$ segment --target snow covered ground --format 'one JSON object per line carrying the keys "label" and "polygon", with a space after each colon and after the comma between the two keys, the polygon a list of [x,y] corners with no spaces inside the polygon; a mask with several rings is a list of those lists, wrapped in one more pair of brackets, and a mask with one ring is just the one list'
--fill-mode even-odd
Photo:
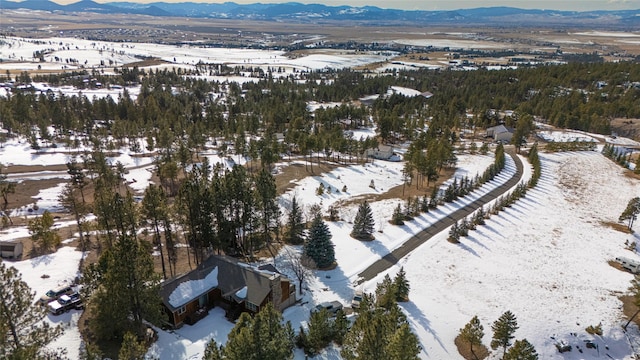
{"label": "snow covered ground", "polygon": [[[286,71],[280,75],[286,76],[294,71],[304,71],[328,68],[338,68],[353,67],[385,61],[396,53],[390,52],[383,54],[376,52],[357,52],[344,51],[333,53],[310,54],[294,59],[288,58],[283,51],[235,48],[214,48],[201,46],[195,43],[191,45],[169,45],[146,43],[121,43],[105,41],[98,41],[59,37],[35,40],[8,36],[0,46],[0,71],[8,70],[15,71],[42,69],[57,70],[64,69],[73,70],[83,68],[102,68],[109,74],[114,67],[138,61],[140,56],[157,58],[168,62],[169,67],[194,68],[197,63],[214,64],[225,64],[231,66],[248,66],[259,68],[280,67]],[[44,61],[33,57],[35,52],[42,52]]]}
{"label": "snow covered ground", "polygon": [[[33,303],[37,300],[49,290],[61,285],[72,284],[75,278],[79,275],[78,266],[83,254],[82,252],[77,251],[70,247],[63,247],[55,253],[27,260],[15,262],[9,262],[8,264],[15,267],[20,273],[23,281],[27,283],[35,293],[33,299]],[[81,314],[80,310],[72,310],[67,313],[57,316],[49,314],[44,320],[54,326],[61,325],[64,329],[64,333],[50,344],[48,347],[52,349],[62,348],[67,350],[67,356],[71,359],[79,359],[79,349],[81,341],[80,333],[78,327],[78,320]]]}
{"label": "snow covered ground", "polygon": [[[538,186],[513,206],[491,219],[456,245],[446,242],[447,231],[437,235],[388,271],[392,276],[404,265],[411,285],[410,301],[402,305],[423,347],[421,357],[427,359],[461,359],[453,342],[459,331],[474,315],[478,315],[485,328],[484,345],[490,345],[490,324],[508,309],[517,316],[520,327],[515,338],[528,338],[544,359],[589,359],[598,357],[596,351],[582,346],[584,353],[574,350],[587,338],[599,344],[600,356],[618,359],[631,358],[632,350],[620,327],[622,320],[621,304],[616,296],[626,291],[633,276],[607,265],[607,261],[619,256],[640,259],[639,255],[625,249],[625,242],[639,241],[639,236],[620,233],[602,223],[616,221],[630,198],[640,195],[640,183],[623,175],[621,168],[597,152],[542,154],[543,176]],[[294,194],[305,208],[317,203],[326,211],[330,205],[339,205],[341,221],[328,223],[336,247],[337,269],[317,272],[309,282],[301,303],[286,310],[283,315],[296,329],[307,320],[310,308],[322,301],[339,300],[347,305],[356,287],[372,292],[378,279],[357,286],[358,273],[424,228],[506,181],[516,172],[514,162],[508,157],[506,168],[496,179],[465,198],[418,217],[402,226],[394,226],[387,223],[400,199],[390,199],[371,203],[377,230],[374,242],[362,242],[352,239],[349,234],[359,201],[346,205],[348,201],[382,193],[395,186],[402,185],[402,162],[377,161],[363,165],[337,168],[327,174],[297,179],[294,188],[282,196],[280,203],[284,210]],[[212,338],[223,345],[232,326],[219,309],[213,309],[210,315],[193,326],[186,326],[174,332],[159,331],[160,338],[148,354],[164,359],[200,359],[208,340]],[[77,275],[77,269],[82,253],[64,247],[55,254],[12,263],[36,293],[35,298],[61,282],[71,282]],[[23,139],[7,141],[0,149],[0,158],[4,164],[65,164],[74,153],[63,146],[37,152]],[[148,186],[151,173],[151,158],[138,158],[124,147],[111,161],[120,161],[131,170],[125,177],[136,191],[142,191]],[[62,316],[48,317],[47,321],[63,324],[67,331],[51,347],[67,347],[70,358],[77,358],[80,341],[77,325],[80,312],[74,311]],[[473,177],[482,173],[493,160],[492,156],[460,155],[456,175]],[[61,184],[41,191],[36,202],[41,209],[56,209]],[[603,139],[595,134],[548,131],[546,140]],[[0,233],[0,239],[7,240],[29,236],[25,228],[11,228]],[[214,163],[245,162],[236,156],[222,158],[214,151],[205,155]],[[594,338],[586,334],[585,327],[602,322],[605,335]],[[553,345],[563,339],[574,346],[573,352],[560,355]],[[316,358],[339,359],[339,349],[331,348]],[[276,266],[285,271],[286,255],[276,257]],[[373,130],[361,130],[354,137],[373,135]],[[34,173],[34,178],[48,178],[58,174]],[[322,183],[326,192],[319,196],[315,191]],[[531,176],[530,168],[525,166],[525,180]],[[296,360],[305,358],[300,350],[296,350]],[[617,138],[610,140],[626,144],[631,141]],[[631,333],[637,339],[637,329],[632,327]]]}
{"label": "snow covered ground", "polygon": [[[622,317],[621,304],[616,295],[626,290],[633,276],[609,266],[607,262],[618,256],[629,256],[638,259],[638,255],[624,249],[626,241],[639,241],[639,236],[621,233],[603,225],[603,221],[615,222],[631,197],[640,195],[640,184],[625,177],[618,166],[597,152],[542,154],[543,174],[540,184],[512,207],[492,218],[458,245],[447,243],[445,234],[441,234],[403,260],[398,266],[404,266],[412,287],[410,303],[402,304],[424,347],[423,357],[434,359],[460,359],[453,341],[459,331],[474,315],[478,315],[485,328],[484,344],[488,347],[490,340],[490,326],[505,310],[511,310],[517,317],[520,328],[515,335],[517,339],[526,338],[536,347],[541,359],[598,359],[596,350],[586,349],[582,340],[591,339],[599,345],[600,357],[610,356],[615,359],[631,358],[631,351],[625,335],[621,331]],[[571,353],[559,354],[554,347],[556,341],[562,338],[575,347]],[[585,332],[585,327],[602,322],[604,331],[603,336],[594,338]],[[576,351],[575,345],[580,345],[584,353]]]}
{"label": "snow covered ground", "polygon": [[575,141],[592,142],[598,141],[593,137],[585,133],[579,132],[567,131],[561,130],[559,131],[538,131],[537,134],[538,136],[546,141],[555,142],[571,142]]}

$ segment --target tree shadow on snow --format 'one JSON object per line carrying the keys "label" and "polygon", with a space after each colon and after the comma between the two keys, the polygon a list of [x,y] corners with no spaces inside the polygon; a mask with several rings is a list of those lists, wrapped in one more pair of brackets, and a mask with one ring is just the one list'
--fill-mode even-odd
{"label": "tree shadow on snow", "polygon": [[[400,303],[399,304],[408,314],[408,320],[413,328],[421,327],[427,332],[432,335],[433,339],[438,343],[440,347],[446,351],[446,347],[436,332],[430,327],[430,322],[419,308],[418,309],[412,300],[408,302]],[[428,355],[425,346],[422,346],[422,351]]]}
{"label": "tree shadow on snow", "polygon": [[466,239],[467,239],[475,243],[485,249],[490,251],[490,250],[487,246],[480,242],[477,238],[472,235],[471,235],[472,233],[470,232],[470,235],[463,238]]}
{"label": "tree shadow on snow", "polygon": [[470,247],[460,242],[457,245],[468,252],[477,257],[480,258],[480,255],[474,250]]}

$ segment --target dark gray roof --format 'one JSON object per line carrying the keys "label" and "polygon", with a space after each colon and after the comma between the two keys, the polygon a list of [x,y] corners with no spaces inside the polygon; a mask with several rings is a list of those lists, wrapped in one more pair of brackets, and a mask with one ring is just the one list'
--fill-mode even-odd
{"label": "dark gray roof", "polygon": [[[277,271],[274,266],[269,264],[260,266],[260,268],[256,268],[241,262],[234,258],[222,255],[212,255],[192,271],[176,278],[165,281],[161,286],[161,296],[165,305],[172,311],[177,310],[168,301],[171,294],[180,284],[187,281],[204,279],[207,275],[217,267],[218,269],[218,287],[223,295],[230,296],[239,302],[246,300],[256,305],[260,305],[271,291],[270,282],[275,276],[280,276],[282,280],[289,281]],[[241,299],[235,294],[246,286],[247,292],[246,299]],[[203,294],[198,294],[194,299],[198,297]]]}

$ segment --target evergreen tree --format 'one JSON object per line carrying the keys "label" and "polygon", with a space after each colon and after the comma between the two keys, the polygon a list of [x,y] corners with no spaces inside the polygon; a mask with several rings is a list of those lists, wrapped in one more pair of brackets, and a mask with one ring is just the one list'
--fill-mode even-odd
{"label": "evergreen tree", "polygon": [[336,314],[335,319],[333,323],[333,339],[337,345],[342,345],[345,337],[348,331],[350,323],[346,316],[345,312],[341,308]]}
{"label": "evergreen tree", "polygon": [[138,341],[138,339],[136,335],[130,332],[126,332],[123,337],[123,341],[120,349],[118,355],[118,360],[144,360],[147,349],[143,342]]}
{"label": "evergreen tree", "polygon": [[430,201],[427,195],[424,195],[421,201],[420,202],[420,211],[423,212],[429,212],[429,203]]}
{"label": "evergreen tree", "polygon": [[516,340],[512,348],[508,350],[503,358],[505,360],[538,360],[538,355],[535,349],[532,344],[525,339],[521,340]]}
{"label": "evergreen tree", "polygon": [[222,348],[217,345],[216,341],[213,338],[207,343],[202,360],[223,360],[223,352]]}
{"label": "evergreen tree", "polygon": [[256,205],[259,215],[259,220],[262,230],[262,235],[266,243],[270,243],[272,240],[272,233],[278,234],[278,229],[280,221],[281,212],[276,200],[277,196],[275,179],[271,173],[264,167],[255,178],[255,189]]}
{"label": "evergreen tree", "polygon": [[364,294],[359,310],[359,315],[345,337],[341,352],[342,357],[346,360],[364,359],[416,359],[420,349],[415,347],[418,343],[418,338],[409,329],[406,317],[396,303],[392,302],[389,308],[375,306],[375,301],[370,295]]}
{"label": "evergreen tree", "polygon": [[457,221],[450,227],[448,240],[454,243],[458,243],[460,238],[460,232],[459,228],[460,226]]}
{"label": "evergreen tree", "polygon": [[392,308],[396,303],[398,298],[396,284],[391,279],[387,273],[382,281],[377,284],[375,293],[376,297],[376,305],[383,308],[388,309]]}
{"label": "evergreen tree", "polygon": [[406,273],[402,266],[394,279],[394,285],[396,293],[396,300],[399,302],[404,302],[408,301],[409,297],[409,293],[410,287],[409,283],[406,277]]}
{"label": "evergreen tree", "polygon": [[80,192],[83,205],[85,202],[84,189],[88,184],[85,173],[79,165],[75,160],[75,159],[65,165],[67,165],[67,172],[71,177],[70,182],[74,188],[78,189]]}
{"label": "evergreen tree", "polygon": [[80,202],[76,194],[76,190],[72,184],[68,183],[63,189],[58,198],[58,200],[62,206],[73,214],[76,221],[80,242],[80,249],[85,252],[86,246],[84,234],[85,228],[85,218],[88,213],[88,208],[84,201]]}
{"label": "evergreen tree", "polygon": [[506,353],[507,348],[511,345],[511,341],[514,337],[514,333],[518,328],[517,321],[515,315],[510,311],[505,311],[492,325],[493,337],[491,343],[491,348],[495,350],[500,347],[504,348],[503,349],[503,358]]}
{"label": "evergreen tree", "polygon": [[473,349],[474,345],[481,345],[484,334],[484,329],[479,320],[477,316],[474,316],[469,323],[466,324],[464,328],[460,329],[459,335],[462,341],[469,344],[471,353],[475,354]]}
{"label": "evergreen tree", "polygon": [[320,311],[315,311],[311,313],[306,341],[305,353],[312,355],[317,353],[322,349],[327,347],[333,339],[333,333],[332,324],[330,320],[328,311],[325,308]]}
{"label": "evergreen tree", "polygon": [[37,247],[39,251],[45,253],[55,249],[62,243],[59,235],[53,227],[54,221],[53,217],[49,211],[45,210],[41,217],[37,217],[29,221],[28,229],[35,247]]}
{"label": "evergreen tree", "polygon": [[316,266],[321,269],[330,267],[335,261],[335,254],[334,245],[331,241],[332,236],[327,226],[319,215],[316,215],[311,224],[307,240],[304,245],[304,254],[314,261]]}
{"label": "evergreen tree", "polygon": [[627,206],[619,218],[619,221],[623,222],[624,221],[628,221],[628,226],[629,231],[632,231],[633,224],[637,218],[640,213],[640,197],[636,197],[631,199],[627,205]]}
{"label": "evergreen tree", "polygon": [[304,240],[304,228],[305,226],[303,221],[302,212],[295,196],[291,200],[291,205],[286,226],[286,231],[284,237],[286,242],[290,243],[295,245],[302,244]]}
{"label": "evergreen tree", "polygon": [[473,222],[477,225],[484,225],[485,223],[485,211],[483,206],[482,206],[476,211]]}
{"label": "evergreen tree", "polygon": [[391,224],[396,225],[403,225],[405,216],[402,212],[400,203],[398,205],[392,215]]}
{"label": "evergreen tree", "polygon": [[22,279],[20,274],[14,267],[10,267],[4,262],[0,261],[0,359],[39,359],[52,358],[56,358],[55,353],[47,353],[44,348],[49,343],[58,337],[63,332],[61,327],[52,327],[48,322],[42,321],[48,314],[47,307],[32,303],[35,295]]}
{"label": "evergreen tree", "polygon": [[415,360],[419,359],[418,355],[421,350],[418,339],[411,331],[408,323],[403,323],[391,337],[387,346],[388,360]]}
{"label": "evergreen tree", "polygon": [[165,253],[164,249],[171,245],[163,246],[161,239],[161,220],[167,217],[167,207],[166,196],[161,188],[151,184],[145,191],[144,197],[142,203],[142,212],[146,220],[153,230],[154,236],[154,245],[158,248],[160,255],[163,279],[167,279],[167,272],[165,264]]}
{"label": "evergreen tree", "polygon": [[238,321],[228,336],[227,344],[224,348],[223,352],[227,360],[284,360],[293,358],[294,335],[290,322],[283,323],[282,314],[274,308],[272,303],[268,303],[252,318],[248,313],[243,313]]}
{"label": "evergreen tree", "polygon": [[256,359],[254,347],[255,347],[254,340],[253,319],[249,313],[242,313],[236,322],[236,324],[229,333],[227,342],[222,351],[224,358],[228,359],[249,360]]}
{"label": "evergreen tree", "polygon": [[437,186],[434,186],[431,193],[429,197],[429,208],[431,209],[435,209],[438,205],[440,201],[440,195],[439,190]]}
{"label": "evergreen tree", "polygon": [[93,307],[94,318],[90,325],[92,329],[98,337],[103,339],[122,338],[127,331],[142,337],[146,328],[145,321],[156,323],[161,319],[161,301],[159,293],[159,277],[154,271],[150,245],[130,236],[122,236],[115,242],[114,247],[103,253],[99,260],[101,272],[99,279],[99,285],[95,293],[90,297],[90,302]]}
{"label": "evergreen tree", "polygon": [[375,223],[374,222],[371,208],[367,201],[364,201],[359,207],[355,218],[351,236],[357,239],[362,240],[373,240],[373,235]]}
{"label": "evergreen tree", "polygon": [[11,181],[7,180],[7,175],[2,172],[4,166],[0,163],[0,195],[2,195],[3,201],[3,211],[6,211],[8,204],[8,195],[14,193],[16,188],[16,183]]}

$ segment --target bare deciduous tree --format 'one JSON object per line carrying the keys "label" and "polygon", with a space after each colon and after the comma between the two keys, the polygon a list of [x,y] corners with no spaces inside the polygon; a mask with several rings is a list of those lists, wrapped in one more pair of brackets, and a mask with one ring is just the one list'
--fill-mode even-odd
{"label": "bare deciduous tree", "polygon": [[312,272],[316,267],[314,260],[305,255],[297,253],[289,247],[284,248],[284,258],[286,263],[285,265],[294,275],[298,281],[299,294],[302,295],[303,293],[303,286],[305,281],[312,273]]}

